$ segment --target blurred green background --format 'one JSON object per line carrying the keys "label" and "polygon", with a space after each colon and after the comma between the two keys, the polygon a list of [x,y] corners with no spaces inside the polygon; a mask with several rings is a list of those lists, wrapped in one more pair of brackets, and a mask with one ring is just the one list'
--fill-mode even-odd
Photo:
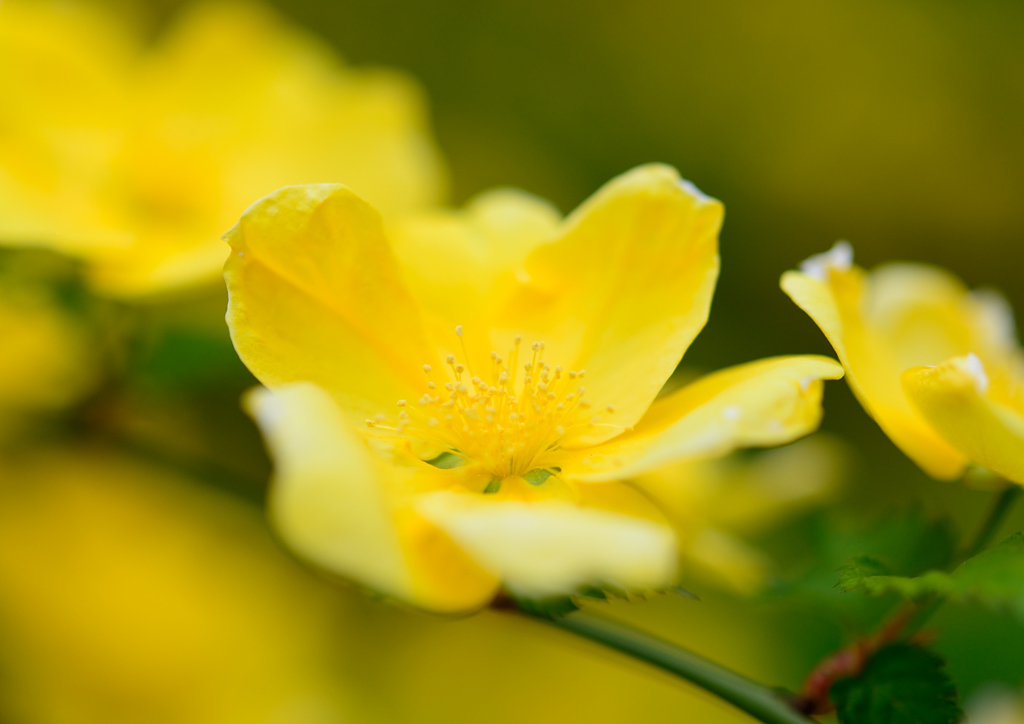
{"label": "blurred green background", "polygon": [[[448,160],[454,203],[494,186],[520,186],[570,210],[611,177],[645,161],[669,162],[728,209],[721,243],[723,268],[710,322],[683,362],[688,369],[708,370],[776,353],[832,352],[815,325],[778,290],[779,274],[839,239],[850,239],[863,266],[905,258],[947,266],[969,283],[1000,288],[1019,311],[1024,303],[1024,4],[1007,0],[706,2],[522,0],[516,3],[276,0],[282,14],[324,38],[355,65],[393,65],[418,77],[429,95],[437,137]],[[452,622],[385,606],[307,572],[276,548],[261,520],[258,485],[268,468],[254,433],[230,402],[252,381],[226,349],[219,327],[202,332],[209,346],[197,354],[195,332],[178,341],[174,313],[147,310],[154,333],[142,352],[136,399],[172,400],[133,417],[135,428],[178,429],[183,460],[210,427],[233,432],[231,466],[192,465],[192,478],[228,480],[227,491],[178,480],[162,483],[178,503],[167,535],[202,541],[235,519],[233,542],[243,560],[257,560],[250,597],[274,599],[263,614],[238,622],[249,597],[236,593],[186,599],[213,618],[240,626],[216,654],[186,647],[174,675],[195,669],[215,683],[233,670],[240,702],[264,688],[273,666],[245,673],[253,645],[284,668],[317,671],[279,696],[290,705],[185,709],[165,720],[294,722],[747,721],[702,693],[601,651],[495,613]],[[992,493],[931,482],[894,448],[840,383],[827,386],[824,431],[846,441],[850,470],[837,511],[807,517],[765,541],[793,578],[810,566],[818,586],[804,602],[772,598],[752,604],[693,582],[702,602],[664,598],[615,611],[770,684],[797,687],[807,668],[885,611],[885,604],[831,590],[832,570],[843,561],[808,554],[808,543],[919,501],[928,515],[948,514],[960,531],[968,531],[988,505]],[[0,718],[17,722],[155,721],[152,712],[185,694],[171,690],[145,697],[90,673],[90,662],[117,642],[146,648],[160,617],[126,635],[122,618],[108,612],[82,623],[96,640],[60,644],[50,622],[26,612],[8,615],[8,643],[30,653],[0,665]],[[1017,688],[1024,679],[1024,626],[1000,614],[947,608],[934,621],[938,644],[965,696],[994,681]],[[3,546],[62,576],[58,595],[71,611],[102,575],[133,592],[163,570],[142,558],[108,570],[103,546],[71,556],[41,552],[31,528],[7,526]],[[117,1],[115,6],[157,32],[179,3]],[[238,576],[239,564],[211,542],[191,547],[191,563]],[[251,643],[303,620],[303,643],[289,644],[287,656]],[[228,419],[191,412],[175,386],[185,384]],[[38,509],[30,498],[5,503],[22,520]],[[34,709],[26,695],[69,704]],[[88,519],[88,504],[68,509],[69,520]],[[1024,527],[1024,508],[1004,528]],[[15,563],[8,563],[6,581],[18,581]],[[101,480],[146,477],[122,472]]]}

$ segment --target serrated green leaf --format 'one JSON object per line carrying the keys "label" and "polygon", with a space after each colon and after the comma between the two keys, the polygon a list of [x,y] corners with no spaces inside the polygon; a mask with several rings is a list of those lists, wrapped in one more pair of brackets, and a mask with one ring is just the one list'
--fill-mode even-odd
{"label": "serrated green leaf", "polygon": [[882,649],[872,657],[859,677],[839,680],[830,689],[830,697],[837,709],[837,718],[841,724],[955,724],[962,719],[963,714],[958,704],[956,689],[946,671],[944,661],[934,653],[921,647],[907,644],[895,644]]}
{"label": "serrated green leaf", "polygon": [[547,618],[554,618],[566,616],[580,609],[571,596],[558,596],[543,599],[515,598],[516,605],[525,612]]}
{"label": "serrated green leaf", "polygon": [[[812,602],[816,609],[827,605],[851,627],[870,628],[886,615],[891,604],[883,600],[865,600],[862,596],[843,596],[843,588],[836,585],[838,569],[846,585],[855,585],[856,580],[876,574],[915,576],[928,570],[948,565],[956,549],[956,538],[953,527],[946,520],[929,520],[920,509],[912,509],[884,517],[869,525],[856,526],[837,524],[831,519],[823,517],[814,522],[809,532],[807,549],[814,554],[813,562],[797,577],[776,586],[773,591],[775,596]],[[859,568],[846,571],[854,562]]]}
{"label": "serrated green leaf", "polygon": [[930,595],[941,595],[958,602],[976,602],[996,608],[1009,609],[1024,619],[1024,533],[1018,532],[1001,541],[995,546],[966,561],[952,573],[930,571],[915,577],[873,574],[853,560],[841,573],[841,584],[846,591],[862,587],[870,596],[894,592],[909,598],[918,598]]}
{"label": "serrated green leaf", "polygon": [[874,556],[861,554],[852,557],[838,569],[839,579],[836,585],[844,593],[862,586],[864,581],[868,578],[887,575],[888,569],[880,559]]}

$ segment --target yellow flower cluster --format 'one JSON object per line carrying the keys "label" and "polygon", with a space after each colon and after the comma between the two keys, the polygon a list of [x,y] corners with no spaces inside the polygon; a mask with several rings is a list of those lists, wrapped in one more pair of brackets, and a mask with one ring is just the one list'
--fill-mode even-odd
{"label": "yellow flower cluster", "polygon": [[[34,411],[65,411],[97,391],[128,354],[107,365],[87,323],[45,283],[7,282],[6,255],[43,249],[76,259],[96,297],[174,305],[187,289],[226,279],[228,332],[238,356],[262,385],[243,400],[267,442],[273,465],[268,514],[282,539],[306,561],[385,596],[438,613],[474,612],[504,595],[541,600],[598,589],[641,594],[673,587],[685,565],[739,592],[754,592],[768,579],[769,562],[743,534],[829,495],[839,474],[828,442],[807,441],[744,463],[729,456],[740,449],[786,446],[819,428],[824,381],[843,378],[893,442],[934,478],[955,479],[972,463],[1024,485],[1024,360],[1007,303],[993,292],[972,292],[944,270],[909,263],[860,270],[844,242],[782,276],[782,289],[823,329],[840,360],[811,355],[773,357],[718,370],[667,392],[665,386],[707,321],[718,277],[723,206],[663,164],[643,165],[613,179],[566,217],[544,200],[513,189],[485,192],[458,209],[445,207],[445,174],[416,84],[398,73],[347,68],[330,50],[256,4],[196,4],[151,43],[91,5],[4,0],[0,7],[0,291],[0,434]],[[12,556],[0,556],[0,576],[30,590],[47,588]],[[61,465],[46,485],[78,492],[71,465]],[[279,647],[304,662],[315,645],[282,636]],[[118,507],[122,494],[89,491],[84,506]],[[269,598],[265,615],[277,622],[295,602]],[[17,610],[33,633],[33,601]],[[181,594],[182,606],[205,599]]]}

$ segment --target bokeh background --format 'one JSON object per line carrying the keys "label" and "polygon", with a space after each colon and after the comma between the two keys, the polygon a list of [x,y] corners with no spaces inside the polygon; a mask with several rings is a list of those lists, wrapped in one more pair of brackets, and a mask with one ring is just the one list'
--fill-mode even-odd
{"label": "bokeh background", "polygon": [[[947,266],[971,285],[993,286],[1024,310],[1024,5],[1010,0],[725,1],[715,2],[524,0],[517,2],[275,0],[280,15],[320,36],[355,66],[395,66],[418,78],[430,100],[434,130],[448,162],[451,202],[458,204],[493,186],[518,186],[551,200],[567,213],[608,179],[642,162],[663,160],[726,205],[721,276],[709,324],[684,361],[687,374],[781,353],[832,352],[815,326],[778,289],[779,274],[839,239],[850,240],[863,266],[904,258]],[[271,537],[259,510],[269,466],[258,437],[234,401],[253,381],[235,359],[219,317],[220,290],[175,305],[133,308],[132,323],[149,331],[132,343],[123,389],[38,434],[61,443],[60,454],[37,443],[6,466],[0,511],[0,720],[14,722],[366,722],[747,721],[703,693],[558,633],[492,612],[453,622],[382,604],[296,564]],[[815,661],[878,618],[886,603],[833,592],[831,571],[860,544],[856,531],[864,522],[917,505],[926,517],[949,515],[958,531],[968,531],[989,504],[991,492],[929,481],[885,439],[841,383],[827,386],[824,431],[841,445],[846,468],[842,488],[829,510],[805,512],[760,541],[778,562],[777,585],[752,603],[695,577],[686,582],[702,599],[665,598],[614,606],[614,612],[768,683],[795,687]],[[1016,691],[1024,680],[1024,626],[1005,614],[946,608],[931,625],[967,700],[999,686]],[[179,7],[177,0],[112,0],[107,4],[154,38]],[[1023,510],[1004,529],[1024,528]]]}

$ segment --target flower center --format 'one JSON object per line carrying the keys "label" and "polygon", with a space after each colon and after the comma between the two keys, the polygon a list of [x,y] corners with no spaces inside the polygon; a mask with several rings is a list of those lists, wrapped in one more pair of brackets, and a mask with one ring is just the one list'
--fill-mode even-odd
{"label": "flower center", "polygon": [[559,365],[552,366],[544,360],[545,342],[533,342],[529,351],[521,355],[521,337],[517,336],[507,357],[491,351],[489,369],[477,372],[469,366],[461,325],[455,330],[467,362],[463,363],[452,354],[446,357],[447,370],[440,375],[428,365],[422,365],[427,378],[425,393],[417,401],[398,400],[397,422],[384,415],[366,421],[368,427],[431,443],[454,455],[482,465],[499,480],[510,475],[524,476],[532,471],[545,468],[546,456],[583,430],[601,422],[601,414],[614,414],[612,405],[593,415],[582,383],[586,370],[566,371]]}

